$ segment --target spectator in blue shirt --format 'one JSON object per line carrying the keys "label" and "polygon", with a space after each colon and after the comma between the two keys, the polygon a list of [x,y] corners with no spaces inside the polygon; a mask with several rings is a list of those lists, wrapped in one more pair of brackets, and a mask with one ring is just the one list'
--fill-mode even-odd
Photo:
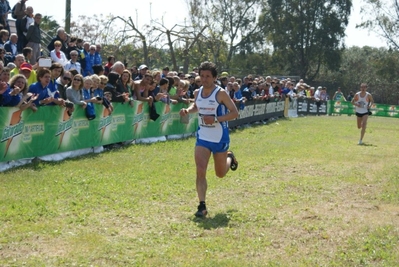
{"label": "spectator in blue shirt", "polygon": [[37,75],[37,80],[39,81],[33,84],[29,87],[29,92],[38,96],[34,103],[37,107],[45,105],[55,105],[55,104],[64,106],[63,105],[65,104],[63,99],[59,99],[55,97],[55,93],[50,90],[49,86],[51,79],[51,71],[47,68],[42,68],[38,70]]}

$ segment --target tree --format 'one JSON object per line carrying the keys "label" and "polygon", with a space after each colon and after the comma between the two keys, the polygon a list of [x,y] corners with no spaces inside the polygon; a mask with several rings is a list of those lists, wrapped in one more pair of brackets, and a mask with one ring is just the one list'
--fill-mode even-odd
{"label": "tree", "polygon": [[80,15],[77,20],[71,23],[71,32],[73,36],[79,37],[88,42],[92,44],[100,43],[104,45],[109,43],[109,41],[112,41],[115,37],[107,26],[107,24],[111,17],[111,15],[104,17],[103,14],[96,15],[96,14],[92,16]]}
{"label": "tree", "polygon": [[56,36],[57,29],[61,27],[60,26],[56,20],[52,19],[52,16],[46,16],[46,15],[42,17],[40,25],[41,30],[47,34],[48,36],[52,37]]}
{"label": "tree", "polygon": [[399,5],[398,0],[389,1],[377,0],[365,0],[365,5],[361,9],[361,14],[368,18],[359,25],[357,27],[368,29],[375,31],[385,41],[396,49],[399,49]]}
{"label": "tree", "polygon": [[326,1],[310,0],[306,1],[300,0],[267,0],[262,12],[260,21],[265,27],[265,34],[273,46],[273,56],[276,61],[280,63],[284,63],[283,69],[287,75],[298,75],[312,82],[318,74],[321,66],[324,64],[331,69],[338,69],[340,62],[340,57],[343,47],[342,41],[345,36],[345,29],[348,23],[348,19],[352,5],[351,0],[332,0]]}
{"label": "tree", "polygon": [[[122,22],[123,24],[121,28],[117,32],[116,30],[119,42],[119,46],[128,42],[132,44],[136,42],[141,42],[142,56],[142,62],[150,67],[149,56],[149,47],[147,37],[149,34],[139,29],[138,25],[134,22],[131,16],[126,18],[119,16],[114,16],[109,20],[108,25],[108,29],[112,29],[115,30],[118,26],[117,22]],[[114,21],[117,25],[113,25]],[[148,29],[148,26],[143,27]]]}
{"label": "tree", "polygon": [[180,44],[180,49],[176,49],[182,51],[183,67],[183,72],[188,73],[189,64],[190,60],[190,52],[191,50],[202,35],[207,26],[205,26],[198,32],[196,32],[196,29],[191,27],[178,25],[174,25],[171,29],[166,28],[163,24],[157,22],[153,22],[157,25],[153,27],[154,30],[159,32],[159,34],[154,40],[154,42],[160,42],[163,37],[166,37],[166,43],[169,48],[170,55],[172,64],[175,71],[179,71],[179,67],[177,64],[177,60],[175,48],[175,43]]}
{"label": "tree", "polygon": [[[219,65],[222,62],[218,62],[226,50],[225,61],[225,68],[228,68],[233,55],[241,50],[252,51],[263,38],[259,38],[261,24],[257,24],[257,8],[260,0],[212,0],[206,1],[192,0],[187,1],[189,7],[191,23],[194,27],[201,28],[205,25],[208,25],[206,36],[206,41],[201,42],[200,45],[206,45],[204,52],[210,52],[213,54],[214,62]],[[202,46],[200,49],[204,49]]]}
{"label": "tree", "polygon": [[399,69],[399,52],[395,50],[383,48],[374,48],[367,46],[360,48],[355,46],[345,50],[343,54],[341,67],[336,71],[330,71],[325,68],[321,68],[320,78],[324,83],[335,84],[342,87],[345,93],[349,93],[349,91],[357,91],[361,83],[366,82],[369,87],[369,91],[373,94],[374,100],[378,103],[397,104],[399,99],[399,81],[398,77]]}

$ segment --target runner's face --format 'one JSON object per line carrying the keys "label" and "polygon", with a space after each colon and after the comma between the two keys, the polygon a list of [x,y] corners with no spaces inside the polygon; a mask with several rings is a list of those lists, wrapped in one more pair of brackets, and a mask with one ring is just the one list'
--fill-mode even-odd
{"label": "runner's face", "polygon": [[202,70],[200,76],[202,85],[206,88],[212,88],[214,87],[215,77],[213,77],[211,71],[209,70]]}
{"label": "runner's face", "polygon": [[365,92],[367,89],[367,85],[362,85],[361,87],[361,91]]}

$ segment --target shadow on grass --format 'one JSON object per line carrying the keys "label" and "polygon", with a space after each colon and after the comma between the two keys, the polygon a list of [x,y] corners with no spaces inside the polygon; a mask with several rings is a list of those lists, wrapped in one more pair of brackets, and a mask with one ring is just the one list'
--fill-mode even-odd
{"label": "shadow on grass", "polygon": [[230,221],[230,219],[233,213],[237,212],[237,210],[228,210],[227,213],[221,213],[217,214],[213,217],[209,216],[205,218],[195,218],[191,221],[197,223],[197,226],[207,230],[225,227],[227,227]]}
{"label": "shadow on grass", "polygon": [[378,147],[376,145],[368,143],[364,143],[361,145],[359,146],[370,147]]}
{"label": "shadow on grass", "polygon": [[90,152],[90,153],[77,156],[73,157],[63,158],[65,159],[54,161],[49,161],[43,160],[38,157],[33,158],[30,163],[20,166],[8,169],[3,173],[12,172],[19,169],[31,169],[35,171],[40,171],[44,169],[49,166],[56,166],[61,165],[66,162],[69,161],[73,162],[80,161],[83,159],[92,158],[96,158],[103,154],[109,153],[113,153],[117,151],[121,151],[127,149],[131,145],[126,145],[122,146],[112,146],[99,153]]}

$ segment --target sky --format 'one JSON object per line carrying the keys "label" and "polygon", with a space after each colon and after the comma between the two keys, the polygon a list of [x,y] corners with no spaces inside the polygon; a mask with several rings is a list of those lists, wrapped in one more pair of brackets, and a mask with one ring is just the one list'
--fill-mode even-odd
{"label": "sky", "polygon": [[[170,28],[177,23],[182,23],[187,16],[187,5],[185,0],[172,0],[168,1],[162,0],[153,0],[141,1],[140,5],[136,4],[139,1],[116,0],[91,0],[83,1],[71,0],[72,20],[80,15],[90,16],[91,14],[116,15],[124,17],[131,16],[134,20],[138,13],[137,22],[141,26],[147,22],[151,15],[152,19],[160,20],[163,16],[166,27]],[[346,47],[357,46],[361,47],[365,45],[376,47],[386,46],[376,34],[363,29],[356,29],[356,25],[361,22],[360,8],[362,4],[361,0],[353,0],[353,7],[352,12],[346,32],[345,43]],[[34,12],[38,12],[44,15],[51,16],[58,21],[60,25],[64,25],[65,11],[65,1],[58,0],[56,1],[28,0],[26,5],[30,5],[34,8]],[[9,0],[11,7],[19,0]],[[165,5],[166,2],[170,5]]]}

